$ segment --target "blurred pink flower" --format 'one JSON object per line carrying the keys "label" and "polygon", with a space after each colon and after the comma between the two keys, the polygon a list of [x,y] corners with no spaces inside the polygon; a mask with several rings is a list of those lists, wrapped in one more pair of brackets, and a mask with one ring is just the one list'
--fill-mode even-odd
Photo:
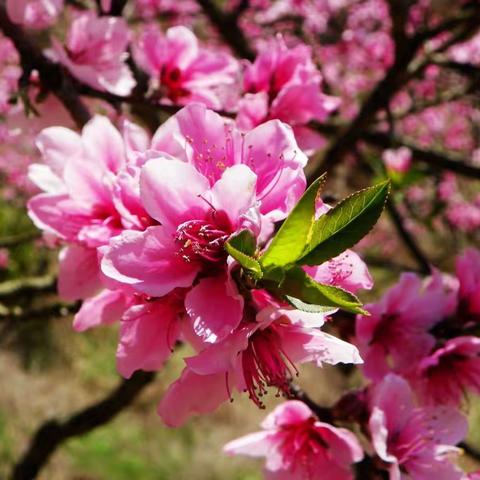
{"label": "blurred pink flower", "polygon": [[129,94],[135,85],[135,81],[129,68],[125,63],[128,56],[126,51],[129,41],[129,29],[123,18],[103,16],[98,18],[91,12],[86,12],[78,15],[71,23],[65,46],[60,43],[56,38],[52,39],[52,49],[47,51],[50,58],[62,64],[70,71],[72,75],[91,87],[101,91],[105,91],[117,95],[124,96]]}
{"label": "blurred pink flower", "polygon": [[457,410],[446,407],[418,408],[414,404],[413,394],[407,382],[399,376],[389,374],[382,382],[373,387],[371,402],[371,413],[369,421],[369,429],[373,446],[377,454],[388,466],[391,480],[430,480],[435,477],[444,480],[461,480],[463,474],[451,461],[451,456],[461,451],[454,446],[466,436],[468,426],[466,418]]}
{"label": "blurred pink flower", "polygon": [[46,28],[54,24],[63,8],[63,0],[7,0],[6,2],[7,12],[11,21],[14,23],[24,25],[29,28],[36,29],[41,29]]}
{"label": "blurred pink flower", "polygon": [[363,459],[363,451],[358,441],[353,433],[343,428],[337,428],[329,424],[317,420],[312,411],[304,403],[293,400],[286,402],[279,406],[261,423],[262,431],[250,434],[233,441],[224,446],[224,450],[227,454],[266,458],[266,477],[270,480],[301,480],[322,478],[334,480],[351,480],[353,476],[350,468],[352,464]]}
{"label": "blurred pink flower", "polygon": [[409,169],[411,164],[412,158],[412,154],[411,150],[407,147],[401,147],[397,149],[388,149],[383,152],[382,157],[386,167],[388,172],[389,171],[401,174],[405,174]]}
{"label": "blurred pink flower", "polygon": [[31,198],[28,204],[29,214],[37,227],[56,236],[68,245],[63,251],[60,258],[59,291],[64,298],[72,300],[87,297],[96,293],[101,285],[99,274],[97,247],[107,244],[110,238],[125,229],[143,229],[153,222],[141,205],[138,189],[139,167],[127,158],[133,156],[127,140],[128,128],[125,129],[125,139],[106,117],[96,116],[83,127],[81,136],[65,127],[51,127],[43,130],[37,138],[37,145],[45,163],[30,165],[30,177],[43,192]]}
{"label": "blurred pink flower", "polygon": [[235,59],[226,53],[200,47],[197,39],[191,30],[183,26],[171,27],[163,35],[156,27],[148,26],[141,34],[134,46],[134,55],[137,62],[152,78],[153,87],[158,89],[159,100],[166,99],[175,104],[184,105],[191,102],[203,102],[208,108],[222,109],[222,102],[219,96],[219,87],[232,84],[236,79],[238,68]]}
{"label": "blurred pink flower", "polygon": [[0,248],[0,270],[4,270],[8,268],[10,260],[9,250],[8,252],[8,250],[4,248]]}
{"label": "blurred pink flower", "polygon": [[448,404],[458,407],[465,393],[469,390],[480,394],[480,339],[472,336],[461,336],[449,340],[440,348],[421,360],[408,377],[414,389],[425,403],[432,404]]}
{"label": "blurred pink flower", "polygon": [[[247,62],[244,77],[244,88],[245,94],[239,104],[237,123],[240,128],[247,130],[269,119],[278,119],[290,124],[294,129],[301,148],[305,150],[315,149],[315,139],[316,133],[307,128],[306,124],[312,120],[323,121],[340,105],[340,99],[324,94],[321,89],[322,76],[312,60],[312,52],[310,47],[302,44],[290,49],[285,44],[283,39],[280,37],[265,46],[252,65]],[[316,143],[322,144],[323,140],[319,138]]]}
{"label": "blurred pink flower", "polygon": [[[370,312],[370,316],[358,315],[356,325],[356,340],[365,361],[363,368],[365,375],[376,382],[391,371],[401,372],[409,369],[413,362],[418,361],[430,352],[435,343],[434,337],[428,332],[432,327],[453,313],[456,307],[456,291],[449,283],[444,280],[439,272],[435,272],[433,276],[423,283],[419,277],[412,273],[403,273],[397,285],[388,290],[381,300],[375,304],[368,304],[365,308]],[[404,355],[407,350],[409,355]]]}
{"label": "blurred pink flower", "polygon": [[460,315],[466,317],[462,320],[480,322],[480,251],[473,248],[468,248],[456,259],[456,274],[459,281],[459,303]]}

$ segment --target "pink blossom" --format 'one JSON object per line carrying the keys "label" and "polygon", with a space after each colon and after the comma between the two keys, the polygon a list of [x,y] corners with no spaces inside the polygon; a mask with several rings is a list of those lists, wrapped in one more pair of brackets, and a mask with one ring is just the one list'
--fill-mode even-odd
{"label": "pink blossom", "polygon": [[10,19],[13,23],[24,25],[33,29],[42,29],[51,26],[57,19],[63,8],[63,0],[7,0],[6,2],[7,12]]}
{"label": "pink blossom", "polygon": [[460,315],[464,321],[473,321],[478,322],[480,315],[480,252],[472,247],[464,251],[462,255],[457,258],[456,265],[456,274],[459,281],[459,305]]}
{"label": "pink blossom", "polygon": [[269,119],[278,119],[290,124],[295,129],[300,146],[305,149],[305,144],[313,146],[312,137],[316,134],[308,129],[300,128],[312,120],[323,121],[339,106],[339,99],[324,94],[321,90],[322,77],[312,60],[312,53],[310,48],[305,45],[299,45],[291,49],[287,48],[282,38],[281,37],[266,45],[253,64],[247,64],[244,76],[244,89],[246,93],[240,102],[237,123],[241,129],[249,129]]}
{"label": "pink blossom", "polygon": [[465,42],[457,44],[453,46],[449,49],[448,53],[451,58],[457,62],[477,65],[480,64],[480,34],[475,34],[472,38]]}
{"label": "pink blossom", "polygon": [[176,17],[189,16],[198,12],[199,6],[194,0],[183,0],[179,2],[175,0],[135,0],[135,9],[139,16],[145,19],[151,19],[160,14]]}
{"label": "pink blossom", "polygon": [[421,360],[408,377],[414,387],[424,402],[435,404],[450,404],[454,406],[459,405],[466,391],[472,391],[480,394],[480,339],[470,336],[461,336],[449,340],[440,348]]}
{"label": "pink blossom", "polygon": [[[390,289],[378,303],[366,305],[366,309],[370,312],[371,316],[358,316],[356,324],[356,338],[365,363],[363,370],[366,376],[373,380],[379,380],[391,370],[400,372],[410,368],[413,362],[418,361],[430,352],[435,343],[434,337],[428,331],[436,324],[453,313],[456,307],[456,290],[444,280],[439,272],[435,274],[423,284],[420,278],[412,273],[404,273],[400,278],[399,283]],[[405,355],[407,349],[409,354]]]}
{"label": "pink blossom", "polygon": [[[168,426],[177,426],[183,424],[191,415],[211,412],[231,397],[231,390],[246,391],[253,402],[258,406],[263,407],[261,398],[266,394],[268,387],[276,387],[278,391],[288,395],[291,381],[296,372],[295,363],[313,362],[320,366],[324,363],[361,363],[357,349],[353,346],[319,330],[324,321],[324,315],[307,313],[281,306],[262,291],[253,292],[253,303],[249,309],[244,309],[244,318],[237,328],[221,340],[207,347],[195,356],[185,359],[187,366],[179,379],[170,386],[159,406],[159,414]],[[257,312],[255,316],[251,314],[252,309]]]}
{"label": "pink blossom", "polygon": [[147,211],[160,225],[150,227],[143,231],[123,231],[121,235],[112,240],[103,260],[102,269],[107,276],[131,286],[137,291],[153,296],[162,296],[179,287],[191,287],[197,274],[222,266],[226,259],[224,243],[233,233],[251,226],[248,216],[255,208],[255,196],[256,176],[246,165],[236,165],[226,169],[218,181],[211,188],[207,178],[195,169],[193,165],[173,159],[166,154],[159,154],[158,158],[149,160],[142,169],[140,177],[140,188],[142,201]]}
{"label": "pink blossom", "polygon": [[62,64],[78,79],[91,87],[101,91],[105,91],[118,95],[124,96],[129,94],[135,85],[135,81],[130,70],[125,62],[128,56],[126,51],[129,41],[129,32],[127,24],[122,18],[105,16],[97,17],[91,12],[87,12],[78,15],[71,24],[65,47],[56,38],[52,39],[53,48],[47,52],[52,59]]}
{"label": "pink blossom", "polygon": [[[12,42],[7,38],[0,34],[0,114],[5,115],[12,107],[9,101],[18,88],[18,81],[22,73],[20,67],[18,54]],[[3,138],[0,138],[3,145],[4,143]]]}
{"label": "pink blossom", "polygon": [[30,177],[43,192],[33,197],[28,203],[29,215],[37,226],[46,232],[54,235],[68,245],[61,255],[59,286],[60,293],[67,299],[73,300],[90,296],[100,288],[97,247],[107,244],[110,238],[125,229],[143,229],[152,223],[141,204],[138,189],[139,168],[128,159],[130,149],[125,132],[125,139],[106,117],[97,116],[87,123],[80,135],[64,127],[51,127],[43,130],[37,138],[37,146],[42,154],[44,163],[31,165]]}
{"label": "pink blossom", "polygon": [[412,158],[412,154],[411,150],[407,147],[401,147],[397,149],[389,149],[384,151],[382,157],[386,167],[388,171],[397,173],[404,174],[409,170],[411,163]]}
{"label": "pink blossom", "polygon": [[225,445],[224,451],[231,455],[243,455],[266,458],[266,478],[273,480],[299,480],[323,478],[334,480],[352,480],[351,464],[360,461],[363,457],[363,451],[354,434],[344,428],[338,428],[318,420],[313,413],[304,403],[293,400],[286,402],[279,406],[265,418],[261,425],[261,431],[244,436]]}
{"label": "pink blossom", "polygon": [[297,145],[292,129],[287,125],[278,121],[269,121],[243,134],[219,115],[200,104],[190,104],[172,117],[159,128],[152,139],[151,149],[169,154],[178,159],[191,164],[213,184],[220,178],[225,168],[244,163],[257,175],[256,194],[263,220],[276,221],[284,219],[300,198],[304,191],[306,182],[303,170],[307,162],[307,158]]}
{"label": "pink blossom", "polygon": [[0,270],[4,270],[8,268],[10,259],[9,252],[8,250],[4,248],[0,248]]}
{"label": "pink blossom", "polygon": [[347,250],[334,258],[316,267],[305,267],[306,272],[318,282],[337,286],[354,293],[360,289],[371,289],[373,286],[373,280],[367,266],[357,253],[351,250]]}
{"label": "pink blossom", "polygon": [[435,477],[444,480],[460,480],[463,473],[450,462],[452,455],[459,451],[454,446],[467,434],[467,421],[457,410],[446,407],[421,408],[415,407],[412,392],[407,382],[399,376],[389,374],[382,382],[374,387],[371,402],[371,413],[369,421],[369,428],[373,446],[378,456],[387,464],[391,480],[430,480]]}
{"label": "pink blossom", "polygon": [[464,480],[480,480],[480,471],[475,471],[477,472],[472,472],[467,475],[461,479]]}
{"label": "pink blossom", "polygon": [[219,88],[234,83],[237,72],[237,65],[233,58],[224,52],[216,52],[199,46],[198,41],[193,32],[182,26],[173,27],[167,30],[164,35],[152,26],[145,29],[135,45],[134,53],[136,61],[152,78],[152,86],[158,90],[158,99],[166,99],[175,104],[185,105],[189,103],[198,101],[203,103],[208,107],[216,109],[222,109],[222,103],[219,93]]}

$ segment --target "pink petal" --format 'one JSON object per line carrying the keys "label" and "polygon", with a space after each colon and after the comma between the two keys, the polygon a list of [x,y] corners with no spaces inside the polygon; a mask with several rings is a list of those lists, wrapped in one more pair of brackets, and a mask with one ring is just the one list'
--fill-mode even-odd
{"label": "pink petal", "polygon": [[86,153],[107,171],[117,173],[125,164],[125,151],[122,137],[119,131],[115,128],[107,117],[97,115],[86,124],[82,131],[82,139]]}
{"label": "pink petal", "polygon": [[244,155],[243,162],[251,168],[257,175],[257,196],[261,201],[261,213],[266,214],[276,212],[280,220],[281,213],[285,215],[296,203],[302,194],[306,184],[303,169],[307,162],[307,158],[297,145],[291,127],[277,120],[272,120],[257,127],[245,135],[243,149]]}
{"label": "pink petal", "polygon": [[65,165],[70,158],[81,155],[83,150],[81,138],[78,134],[68,128],[60,127],[50,127],[42,130],[36,138],[35,144],[41,153],[44,161],[57,175],[61,176],[63,172]]}
{"label": "pink petal", "polygon": [[309,407],[303,402],[295,400],[291,400],[283,403],[277,407],[265,418],[261,424],[261,428],[268,430],[277,430],[287,426],[301,423],[314,416]]}
{"label": "pink petal", "polygon": [[188,220],[203,218],[206,211],[210,208],[207,202],[200,197],[208,190],[209,186],[208,180],[191,165],[172,159],[160,158],[148,161],[141,171],[140,182],[141,199],[148,213],[163,225],[175,230],[182,223]]}
{"label": "pink petal", "polygon": [[78,333],[100,325],[105,325],[113,323],[121,318],[127,306],[128,297],[121,291],[102,290],[99,294],[91,298],[86,299],[83,303],[79,311],[75,316],[73,322],[73,327]]}
{"label": "pink petal", "polygon": [[183,370],[180,378],[172,384],[171,384],[160,403],[158,409],[158,413],[168,427],[178,427],[184,424],[192,415],[209,413],[217,409],[220,404],[226,401],[229,397],[226,381],[226,377],[224,373],[212,375],[197,375],[187,368]]}
{"label": "pink petal", "polygon": [[221,178],[214,185],[210,192],[209,198],[213,206],[218,210],[226,212],[233,226],[239,225],[241,216],[247,212],[251,207],[255,206],[256,175],[246,165],[235,165],[225,170]]}
{"label": "pink petal", "polygon": [[264,457],[268,455],[270,450],[272,447],[270,439],[275,435],[270,432],[266,431],[262,431],[258,432],[252,433],[227,443],[223,448],[224,452],[230,455],[244,455],[252,457]]}
{"label": "pink petal", "polygon": [[359,256],[351,250],[346,250],[345,252],[317,267],[306,267],[305,270],[318,282],[337,286],[354,293],[360,289],[371,289],[373,286],[373,280],[367,266]]}
{"label": "pink petal", "polygon": [[80,230],[91,223],[91,217],[88,211],[80,207],[65,194],[39,194],[30,199],[28,203],[28,214],[37,227],[41,229],[55,234],[62,238],[70,240],[75,240]]}
{"label": "pink petal", "polygon": [[64,249],[60,254],[60,260],[58,282],[58,291],[60,296],[67,301],[72,301],[89,297],[95,295],[102,286],[100,279],[97,253],[95,249],[89,249],[78,246],[71,246]]}
{"label": "pink petal", "polygon": [[198,264],[185,262],[177,253],[177,246],[172,235],[162,226],[148,227],[144,232],[132,231],[125,231],[119,236],[112,239],[104,255],[101,266],[103,273],[114,280],[131,285],[136,290],[152,296],[160,297],[179,287],[190,287],[199,269]]}
{"label": "pink petal", "polygon": [[197,335],[201,337],[206,342],[210,343],[217,342],[232,332],[239,324],[242,318],[243,310],[243,298],[238,292],[233,282],[228,279],[227,274],[203,279],[188,293],[185,299],[185,307],[188,315],[193,323],[193,327]]}
{"label": "pink petal", "polygon": [[224,374],[233,368],[238,360],[239,353],[246,349],[249,337],[257,327],[254,323],[247,326],[243,325],[220,342],[211,344],[195,356],[186,358],[185,362],[191,371],[201,375],[208,375],[220,373]]}
{"label": "pink petal", "polygon": [[152,140],[152,149],[169,153],[171,155],[194,165],[196,169],[209,179],[210,184],[214,184],[221,176],[225,168],[231,166],[235,163],[241,163],[236,159],[240,143],[240,133],[235,129],[229,126],[228,122],[215,112],[206,108],[204,104],[196,103],[188,105],[159,127]]}
{"label": "pink petal", "polygon": [[119,343],[117,351],[117,369],[122,376],[128,378],[137,370],[153,371],[159,369],[171,354],[179,335],[179,324],[177,316],[177,310],[167,301],[161,300],[133,306],[125,313],[121,323]]}
{"label": "pink petal", "polygon": [[305,362],[316,362],[320,367],[322,363],[328,363],[334,365],[341,363],[351,363],[356,364],[363,363],[357,348],[353,345],[321,331],[313,328],[307,328],[296,326],[292,326],[285,328],[283,332],[282,344],[286,353],[291,360],[302,363]]}

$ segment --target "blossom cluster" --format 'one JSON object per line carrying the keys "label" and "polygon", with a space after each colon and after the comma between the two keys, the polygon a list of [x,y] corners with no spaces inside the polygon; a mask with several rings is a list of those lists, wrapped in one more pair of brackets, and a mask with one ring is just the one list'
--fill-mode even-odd
{"label": "blossom cluster", "polygon": [[[268,386],[287,394],[298,363],[357,363],[361,361],[356,347],[320,330],[331,310],[321,314],[297,310],[264,288],[248,288],[241,280],[238,263],[223,248],[229,238],[245,230],[263,246],[271,237],[274,223],[285,218],[303,194],[306,185],[303,168],[308,160],[297,145],[291,127],[277,120],[268,121],[245,133],[202,104],[189,104],[160,127],[151,138],[137,125],[125,121],[121,132],[105,117],[96,116],[83,129],[81,135],[63,127],[46,128],[37,138],[37,146],[42,153],[44,163],[31,165],[30,177],[42,191],[28,202],[29,213],[35,224],[53,241],[61,245],[58,287],[60,295],[67,300],[85,300],[74,320],[74,328],[79,331],[120,320],[120,334],[117,355],[118,371],[128,378],[137,370],[156,370],[162,367],[179,341],[188,342],[197,354],[185,359],[185,368],[180,377],[167,391],[159,407],[159,413],[168,425],[181,425],[191,414],[208,412],[230,398],[234,390],[245,391],[259,407]],[[306,267],[310,278],[353,291],[373,286],[365,263],[352,251],[347,251],[318,267]]]}

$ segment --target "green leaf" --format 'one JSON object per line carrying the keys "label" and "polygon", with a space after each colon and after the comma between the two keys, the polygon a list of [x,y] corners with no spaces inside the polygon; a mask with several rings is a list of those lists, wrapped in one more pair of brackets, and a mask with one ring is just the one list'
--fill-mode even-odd
{"label": "green leaf", "polygon": [[251,236],[250,232],[244,230],[235,236],[231,238],[225,243],[224,247],[227,252],[230,255],[240,263],[242,267],[252,273],[255,278],[260,279],[263,275],[262,269],[258,261],[251,256],[255,251],[255,241],[253,237],[249,238]]}
{"label": "green leaf", "polygon": [[310,241],[315,219],[315,204],[317,196],[326,178],[325,173],[315,181],[307,190],[284,222],[266,250],[260,258],[260,263],[264,268],[279,267],[293,264],[302,254]]}
{"label": "green leaf", "polygon": [[368,233],[377,221],[384,207],[390,188],[390,182],[387,181],[355,193],[341,202],[317,220],[314,225],[310,244],[305,255],[300,259],[299,264],[318,265],[338,255],[355,244]]}
{"label": "green leaf", "polygon": [[249,256],[254,256],[256,248],[256,241],[251,231],[245,229],[245,230],[240,231],[237,235],[229,237],[228,244],[237,250]]}
{"label": "green leaf", "polygon": [[336,307],[354,313],[358,313],[365,314],[366,312],[361,307],[362,305],[356,296],[340,288],[329,285],[325,285],[317,282],[299,267],[294,267],[286,272],[283,282],[279,285],[278,292],[287,297],[292,297],[312,306]]}

